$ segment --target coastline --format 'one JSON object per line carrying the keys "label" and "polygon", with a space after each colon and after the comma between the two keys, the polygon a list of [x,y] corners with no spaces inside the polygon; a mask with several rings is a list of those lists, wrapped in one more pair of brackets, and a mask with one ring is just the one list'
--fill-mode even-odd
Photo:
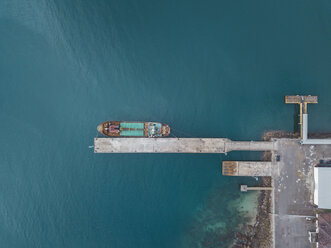
{"label": "coastline", "polygon": [[[259,194],[258,201],[257,210],[255,218],[255,223],[249,223],[245,224],[244,223],[245,227],[242,232],[237,232],[232,248],[267,248],[272,247],[273,242],[273,238],[272,215],[271,215],[273,206],[272,203],[272,191],[260,191]],[[269,131],[264,133],[263,137],[263,141],[268,141],[274,138],[296,138],[300,137],[298,133],[289,133],[281,131]],[[271,177],[261,177],[261,181],[260,186],[271,187],[272,185],[272,181]],[[262,161],[270,161],[272,153],[268,151],[263,153]]]}
{"label": "coastline", "polygon": [[[255,218],[252,218],[252,222],[243,224],[244,226],[243,231],[236,233],[234,242],[232,246],[234,248],[267,248],[271,247],[272,243],[272,237],[271,212],[272,203],[271,192],[269,191],[261,191],[256,193],[260,195],[258,195],[256,215]],[[262,178],[262,182],[261,186],[270,186],[271,182],[271,178],[266,177]]]}

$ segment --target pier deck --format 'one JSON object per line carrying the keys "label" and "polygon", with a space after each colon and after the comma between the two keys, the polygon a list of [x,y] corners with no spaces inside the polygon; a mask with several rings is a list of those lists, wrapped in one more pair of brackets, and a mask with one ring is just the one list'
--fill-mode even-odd
{"label": "pier deck", "polygon": [[299,95],[291,96],[287,95],[289,96],[285,96],[285,103],[288,104],[299,104],[300,106],[300,112],[299,116],[300,120],[299,122],[300,128],[300,136],[303,141],[306,141],[308,138],[308,121],[307,108],[307,104],[317,104],[318,102],[318,97],[309,95],[307,96]]}
{"label": "pier deck", "polygon": [[273,188],[271,187],[249,187],[246,185],[240,185],[240,188],[241,192],[245,192],[255,190],[253,191],[268,190],[273,190]]}
{"label": "pier deck", "polygon": [[279,173],[278,164],[277,162],[253,161],[223,161],[222,172],[223,175],[228,176],[271,176],[276,175]]}
{"label": "pier deck", "polygon": [[294,104],[307,103],[314,104],[318,103],[318,97],[316,96],[307,95],[309,96],[294,95],[294,96],[287,95],[286,97],[285,95],[285,103],[290,104],[290,103]]}
{"label": "pier deck", "polygon": [[274,142],[268,141],[234,141],[224,138],[94,138],[94,152],[97,153],[224,153],[236,150],[239,151],[270,151],[275,150]]}

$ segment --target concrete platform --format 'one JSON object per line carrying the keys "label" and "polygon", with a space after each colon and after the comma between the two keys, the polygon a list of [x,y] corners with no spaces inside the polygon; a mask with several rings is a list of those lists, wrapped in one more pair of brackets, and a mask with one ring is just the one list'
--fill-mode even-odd
{"label": "concrete platform", "polygon": [[227,144],[226,142],[225,152],[236,151],[272,151],[277,150],[277,149],[274,142],[270,141],[234,141],[228,140]]}
{"label": "concrete platform", "polygon": [[273,188],[271,187],[249,187],[246,185],[240,185],[240,188],[241,192],[254,191],[269,190],[273,190]]}
{"label": "concrete platform", "polygon": [[94,152],[97,153],[224,153],[235,150],[240,151],[262,151],[275,150],[274,142],[256,141],[235,141],[235,142],[225,138],[94,138]]}
{"label": "concrete platform", "polygon": [[313,180],[313,167],[326,155],[330,156],[330,146],[301,146],[299,140],[291,139],[280,139],[276,141],[278,149],[273,158],[280,157],[279,165],[280,173],[278,177],[273,177],[273,207],[274,236],[275,248],[291,247],[310,248],[315,246],[308,241],[308,231],[316,231],[315,223],[310,223],[305,220],[306,217],[315,216],[313,202],[314,183]]}
{"label": "concrete platform", "polygon": [[222,174],[228,176],[271,176],[276,175],[279,173],[278,164],[277,162],[270,162],[240,161],[223,161],[222,170]]}

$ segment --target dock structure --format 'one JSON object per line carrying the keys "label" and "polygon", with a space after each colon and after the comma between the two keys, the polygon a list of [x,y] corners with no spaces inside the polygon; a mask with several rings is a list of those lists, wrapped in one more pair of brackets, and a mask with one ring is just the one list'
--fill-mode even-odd
{"label": "dock structure", "polygon": [[306,95],[288,95],[286,96],[285,97],[285,103],[289,104],[293,103],[294,104],[306,103],[306,104],[310,103],[311,104],[317,104],[318,102],[318,97],[316,96]]}
{"label": "dock structure", "polygon": [[252,190],[273,190],[273,188],[271,187],[249,187],[246,185],[240,185],[240,188],[241,192],[246,192]]}
{"label": "dock structure", "polygon": [[222,174],[226,176],[272,176],[273,174],[278,172],[277,162],[253,161],[223,161],[222,166]]}
{"label": "dock structure", "polygon": [[[223,161],[222,174],[228,176],[265,176],[270,177],[272,187],[250,187],[246,185],[240,185],[240,191],[245,192],[253,190],[264,191],[259,201],[262,207],[258,209],[267,215],[272,217],[266,221],[270,222],[271,230],[261,222],[257,222],[257,230],[263,230],[271,238],[269,247],[281,248],[286,247],[312,247],[307,234],[316,234],[316,222],[307,221],[307,216],[314,216],[316,212],[316,205],[313,205],[314,191],[318,182],[314,180],[314,168],[322,160],[328,160],[331,156],[331,139],[308,139],[308,122],[307,105],[311,103],[315,105],[318,101],[317,96],[285,96],[285,104],[300,104],[301,141],[295,138],[275,137],[269,141],[234,141],[224,138],[94,138],[94,153],[226,153],[232,151],[270,151],[270,161]],[[317,232],[322,235],[323,230],[318,227]],[[271,197],[269,210],[269,192]]]}
{"label": "dock structure", "polygon": [[300,127],[300,132],[301,144],[308,145],[330,145],[331,143],[331,139],[309,139],[308,136],[308,119],[307,104],[314,104],[318,103],[318,97],[316,96],[310,96],[312,95],[304,96],[297,95],[295,96],[285,96],[285,103],[290,104],[299,104],[300,106],[300,113],[299,115],[300,119],[299,123]]}
{"label": "dock structure", "polygon": [[94,152],[97,153],[226,153],[232,151],[272,151],[276,149],[274,141],[234,141],[224,138],[94,138]]}
{"label": "dock structure", "polygon": [[296,95],[294,96],[285,96],[285,103],[288,104],[299,104],[300,106],[300,112],[299,116],[300,120],[299,122],[300,128],[300,136],[302,140],[307,140],[308,138],[308,119],[307,108],[307,104],[317,104],[318,102],[318,97],[309,95],[308,96]]}

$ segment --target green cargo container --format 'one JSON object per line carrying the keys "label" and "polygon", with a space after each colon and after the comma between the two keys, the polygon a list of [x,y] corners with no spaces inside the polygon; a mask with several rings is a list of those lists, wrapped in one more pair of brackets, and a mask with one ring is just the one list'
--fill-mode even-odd
{"label": "green cargo container", "polygon": [[133,123],[129,122],[122,122],[121,124],[120,122],[120,127],[125,128],[129,128],[140,129],[144,129],[144,123],[137,123],[131,122]]}
{"label": "green cargo container", "polygon": [[143,130],[139,131],[141,130],[124,130],[120,131],[120,136],[144,136],[144,132]]}

